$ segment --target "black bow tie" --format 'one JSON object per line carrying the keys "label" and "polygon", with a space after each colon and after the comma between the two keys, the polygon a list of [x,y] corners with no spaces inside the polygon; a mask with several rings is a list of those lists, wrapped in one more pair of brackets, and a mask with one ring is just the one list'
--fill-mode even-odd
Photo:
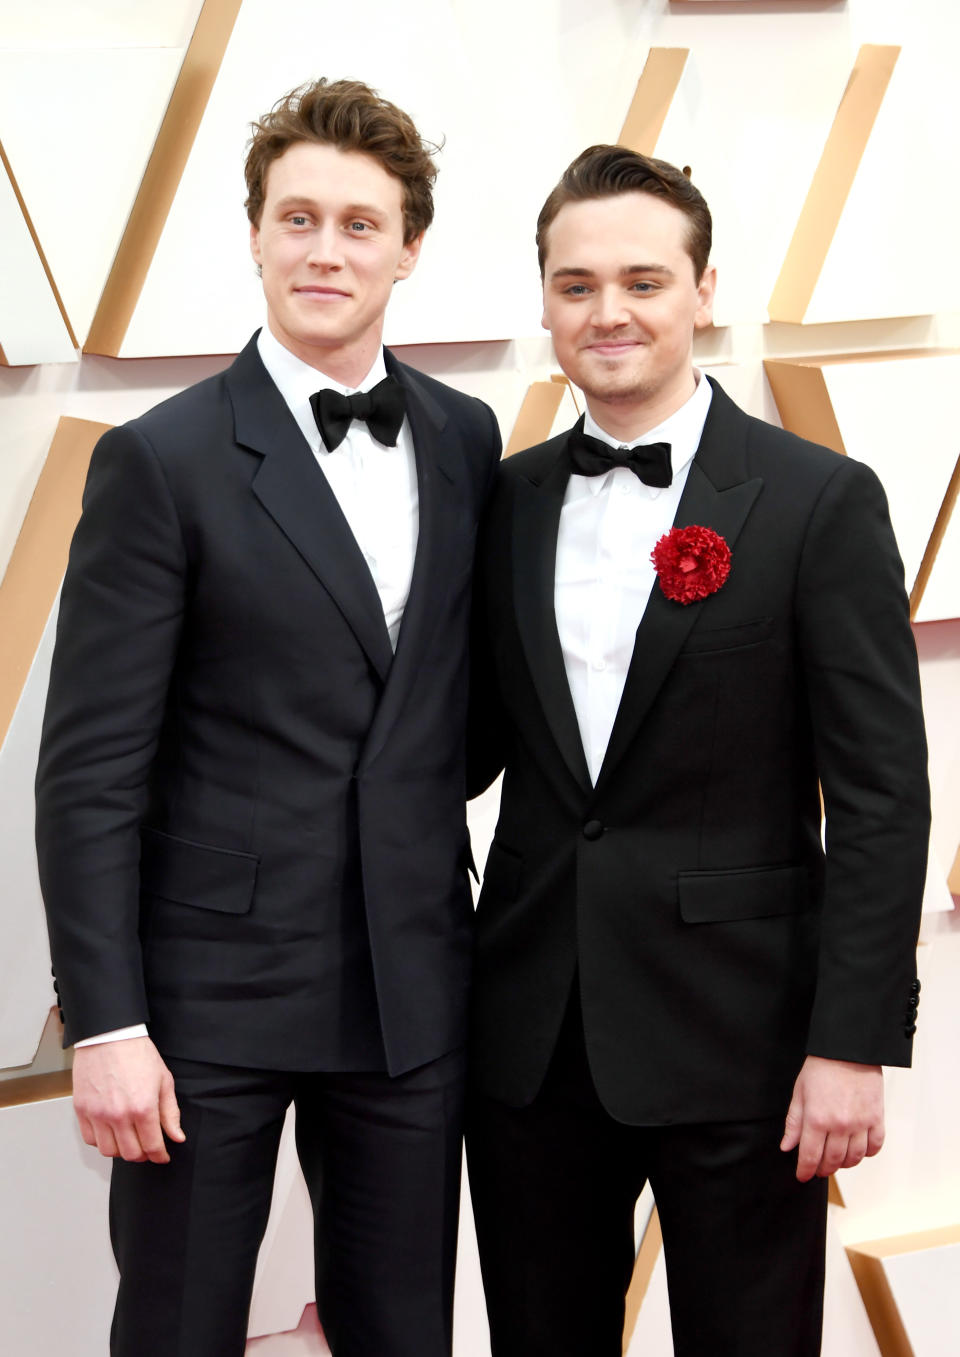
{"label": "black bow tie", "polygon": [[648,486],[664,488],[670,486],[672,479],[671,444],[663,442],[641,444],[631,448],[623,447],[616,448],[583,432],[583,417],[568,435],[568,449],[574,473],[586,476],[601,475],[617,467],[626,467]]}
{"label": "black bow tie", "polygon": [[323,389],[310,396],[310,404],[326,449],[332,452],[343,440],[353,419],[366,423],[371,434],[377,441],[386,446],[395,447],[405,414],[405,391],[395,377],[388,376],[367,392],[360,392],[347,396],[333,389]]}

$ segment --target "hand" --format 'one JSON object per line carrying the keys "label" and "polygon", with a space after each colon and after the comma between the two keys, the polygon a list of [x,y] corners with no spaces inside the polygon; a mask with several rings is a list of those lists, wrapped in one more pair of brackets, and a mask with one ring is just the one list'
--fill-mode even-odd
{"label": "hand", "polygon": [[799,1146],[796,1178],[803,1183],[815,1176],[825,1177],[842,1167],[854,1167],[863,1157],[878,1154],[884,1139],[883,1085],[881,1067],[812,1056],[808,1056],[795,1083],[780,1149],[786,1152]]}
{"label": "hand", "polygon": [[74,1053],[73,1078],[74,1107],[83,1140],[106,1157],[118,1157],[130,1162],[168,1163],[170,1158],[162,1133],[174,1141],[183,1142],[186,1138],[181,1128],[173,1078],[149,1037],[137,1037],[78,1048]]}

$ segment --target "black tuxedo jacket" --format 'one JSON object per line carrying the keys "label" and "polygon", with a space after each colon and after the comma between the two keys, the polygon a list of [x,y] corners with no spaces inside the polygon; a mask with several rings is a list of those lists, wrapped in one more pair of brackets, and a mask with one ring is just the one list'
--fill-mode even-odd
{"label": "black tuxedo jacket", "polygon": [[67,1042],[145,1020],[162,1051],[188,1058],[275,1069],[410,1069],[463,1042],[472,935],[462,747],[467,685],[467,639],[475,528],[500,451],[496,423],[488,408],[386,357],[407,393],[419,484],[419,535],[413,579],[394,657],[370,572],[320,468],[251,342],[230,368],[105,435],[95,450],[63,592],[38,776],[38,856]]}
{"label": "black tuxedo jacket", "polygon": [[[473,739],[476,792],[505,763],[501,810],[479,904],[474,1016],[474,1073],[486,1092],[518,1105],[530,1101],[542,1080],[577,969],[589,1060],[600,1098],[616,1119],[650,1125],[782,1115],[805,1053],[870,1063],[909,1064],[916,1001],[914,952],[926,863],[928,793],[917,662],[899,560],[881,488],[870,469],[745,415],[714,385],[712,404],[675,521],[714,528],[732,548],[731,574],[719,592],[692,604],[671,603],[656,584],[640,625],[622,699],[596,787],[590,785],[554,615],[554,567],[560,511],[569,472],[563,435],[503,462],[478,556],[478,658]],[[826,804],[828,853],[821,852],[819,779]]]}

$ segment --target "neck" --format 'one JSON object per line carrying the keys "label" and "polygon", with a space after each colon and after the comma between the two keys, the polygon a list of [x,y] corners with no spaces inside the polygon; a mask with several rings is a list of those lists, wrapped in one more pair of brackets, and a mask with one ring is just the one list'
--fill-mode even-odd
{"label": "neck", "polygon": [[624,444],[634,441],[660,425],[685,405],[696,389],[697,383],[692,367],[686,379],[668,391],[659,392],[649,397],[643,395],[618,398],[603,398],[585,393],[587,407],[594,422],[609,435]]}
{"label": "neck", "polygon": [[280,344],[319,373],[348,388],[356,388],[370,372],[382,342],[382,317],[379,325],[367,331],[357,340],[348,344],[326,346],[298,340],[275,325],[272,318],[268,318],[268,328]]}

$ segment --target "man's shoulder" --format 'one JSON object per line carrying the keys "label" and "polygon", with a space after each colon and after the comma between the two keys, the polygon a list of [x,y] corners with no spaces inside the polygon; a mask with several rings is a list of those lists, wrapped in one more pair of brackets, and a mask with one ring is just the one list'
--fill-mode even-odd
{"label": "man's shoulder", "polygon": [[488,425],[493,417],[490,408],[485,402],[462,391],[401,361],[387,350],[388,356],[388,370],[393,372],[406,385],[413,387],[421,397],[436,403],[448,417],[452,416],[459,419],[474,420],[481,418]]}
{"label": "man's shoulder", "polygon": [[505,484],[516,483],[519,479],[537,485],[555,468],[565,449],[569,432],[565,430],[558,435],[510,455],[501,462],[499,470],[499,478]]}
{"label": "man's shoulder", "polygon": [[825,445],[802,437],[782,427],[748,413],[735,404],[716,381],[712,379],[713,397],[705,431],[713,436],[732,437],[743,443],[748,460],[748,474],[778,479],[782,477],[809,483],[823,483],[833,477],[849,460],[842,454]]}

